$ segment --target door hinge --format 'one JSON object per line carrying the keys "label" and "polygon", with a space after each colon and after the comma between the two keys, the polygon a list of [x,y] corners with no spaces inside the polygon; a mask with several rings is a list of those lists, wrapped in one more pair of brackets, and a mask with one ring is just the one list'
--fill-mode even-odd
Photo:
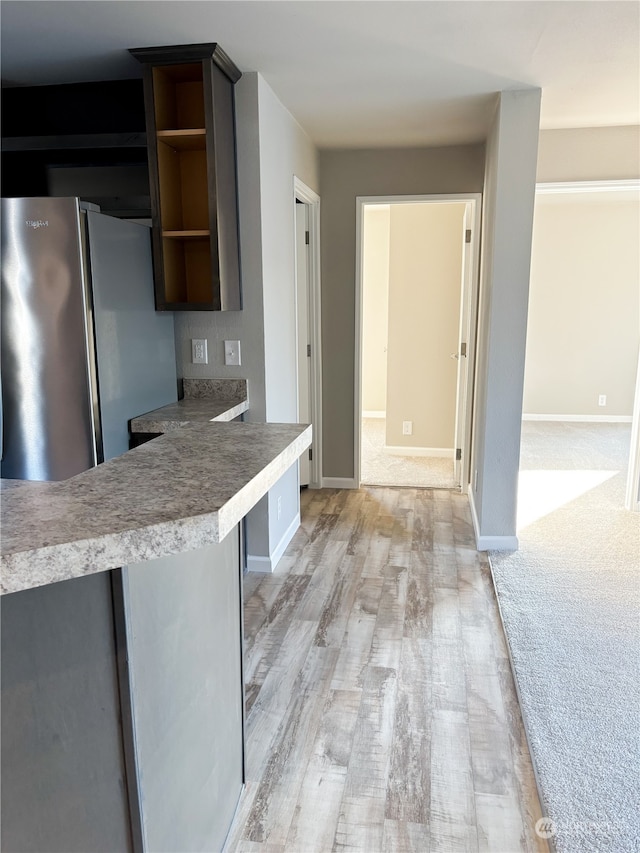
{"label": "door hinge", "polygon": [[310,357],[311,355],[311,344],[307,344],[307,357]]}
{"label": "door hinge", "polygon": [[309,448],[309,461],[312,461],[313,457],[312,448]]}
{"label": "door hinge", "polygon": [[472,230],[470,229],[466,229],[465,234],[465,243],[469,244],[470,242],[471,244]]}
{"label": "door hinge", "polygon": [[462,452],[461,448],[457,448],[456,451],[456,457],[455,455],[456,461],[461,461],[462,457]]}
{"label": "door hinge", "polygon": [[463,358],[467,356],[467,343],[465,342],[461,342],[460,349],[460,354]]}
{"label": "door hinge", "polygon": [[307,229],[307,231],[305,231],[305,245],[309,245],[310,241],[310,233]]}

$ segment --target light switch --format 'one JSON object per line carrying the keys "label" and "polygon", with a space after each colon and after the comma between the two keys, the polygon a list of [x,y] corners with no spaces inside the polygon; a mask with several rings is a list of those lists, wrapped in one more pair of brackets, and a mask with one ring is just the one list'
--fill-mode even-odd
{"label": "light switch", "polygon": [[240,341],[224,341],[225,355],[225,365],[241,365]]}
{"label": "light switch", "polygon": [[208,364],[207,339],[191,339],[192,351],[192,363],[197,364]]}

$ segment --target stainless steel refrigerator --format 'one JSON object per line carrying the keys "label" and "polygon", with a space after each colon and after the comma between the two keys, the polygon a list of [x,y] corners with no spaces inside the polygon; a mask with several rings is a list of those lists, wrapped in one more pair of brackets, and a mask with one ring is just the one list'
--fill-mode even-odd
{"label": "stainless steel refrigerator", "polygon": [[4,478],[36,480],[63,480],[129,449],[128,422],[132,417],[177,400],[173,314],[155,312],[149,227],[99,213],[93,205],[83,205],[77,198],[2,198],[1,380],[2,384],[2,451],[1,474]]}

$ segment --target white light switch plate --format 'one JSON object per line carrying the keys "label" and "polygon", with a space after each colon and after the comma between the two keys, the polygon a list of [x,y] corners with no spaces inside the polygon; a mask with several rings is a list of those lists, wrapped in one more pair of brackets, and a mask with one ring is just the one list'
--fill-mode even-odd
{"label": "white light switch plate", "polygon": [[240,365],[241,363],[240,341],[224,341],[225,355],[225,365]]}

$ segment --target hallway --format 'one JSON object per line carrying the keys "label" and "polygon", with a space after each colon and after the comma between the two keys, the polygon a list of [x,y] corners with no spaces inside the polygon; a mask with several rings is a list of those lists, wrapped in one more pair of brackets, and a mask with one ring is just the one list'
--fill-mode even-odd
{"label": "hallway", "polygon": [[406,851],[483,850],[499,853],[547,850],[533,830],[540,808],[486,559],[475,551],[466,497],[445,490],[367,488],[356,490],[307,490],[302,493],[302,524],[274,575],[245,575],[245,652],[247,715],[247,783],[226,851]]}

